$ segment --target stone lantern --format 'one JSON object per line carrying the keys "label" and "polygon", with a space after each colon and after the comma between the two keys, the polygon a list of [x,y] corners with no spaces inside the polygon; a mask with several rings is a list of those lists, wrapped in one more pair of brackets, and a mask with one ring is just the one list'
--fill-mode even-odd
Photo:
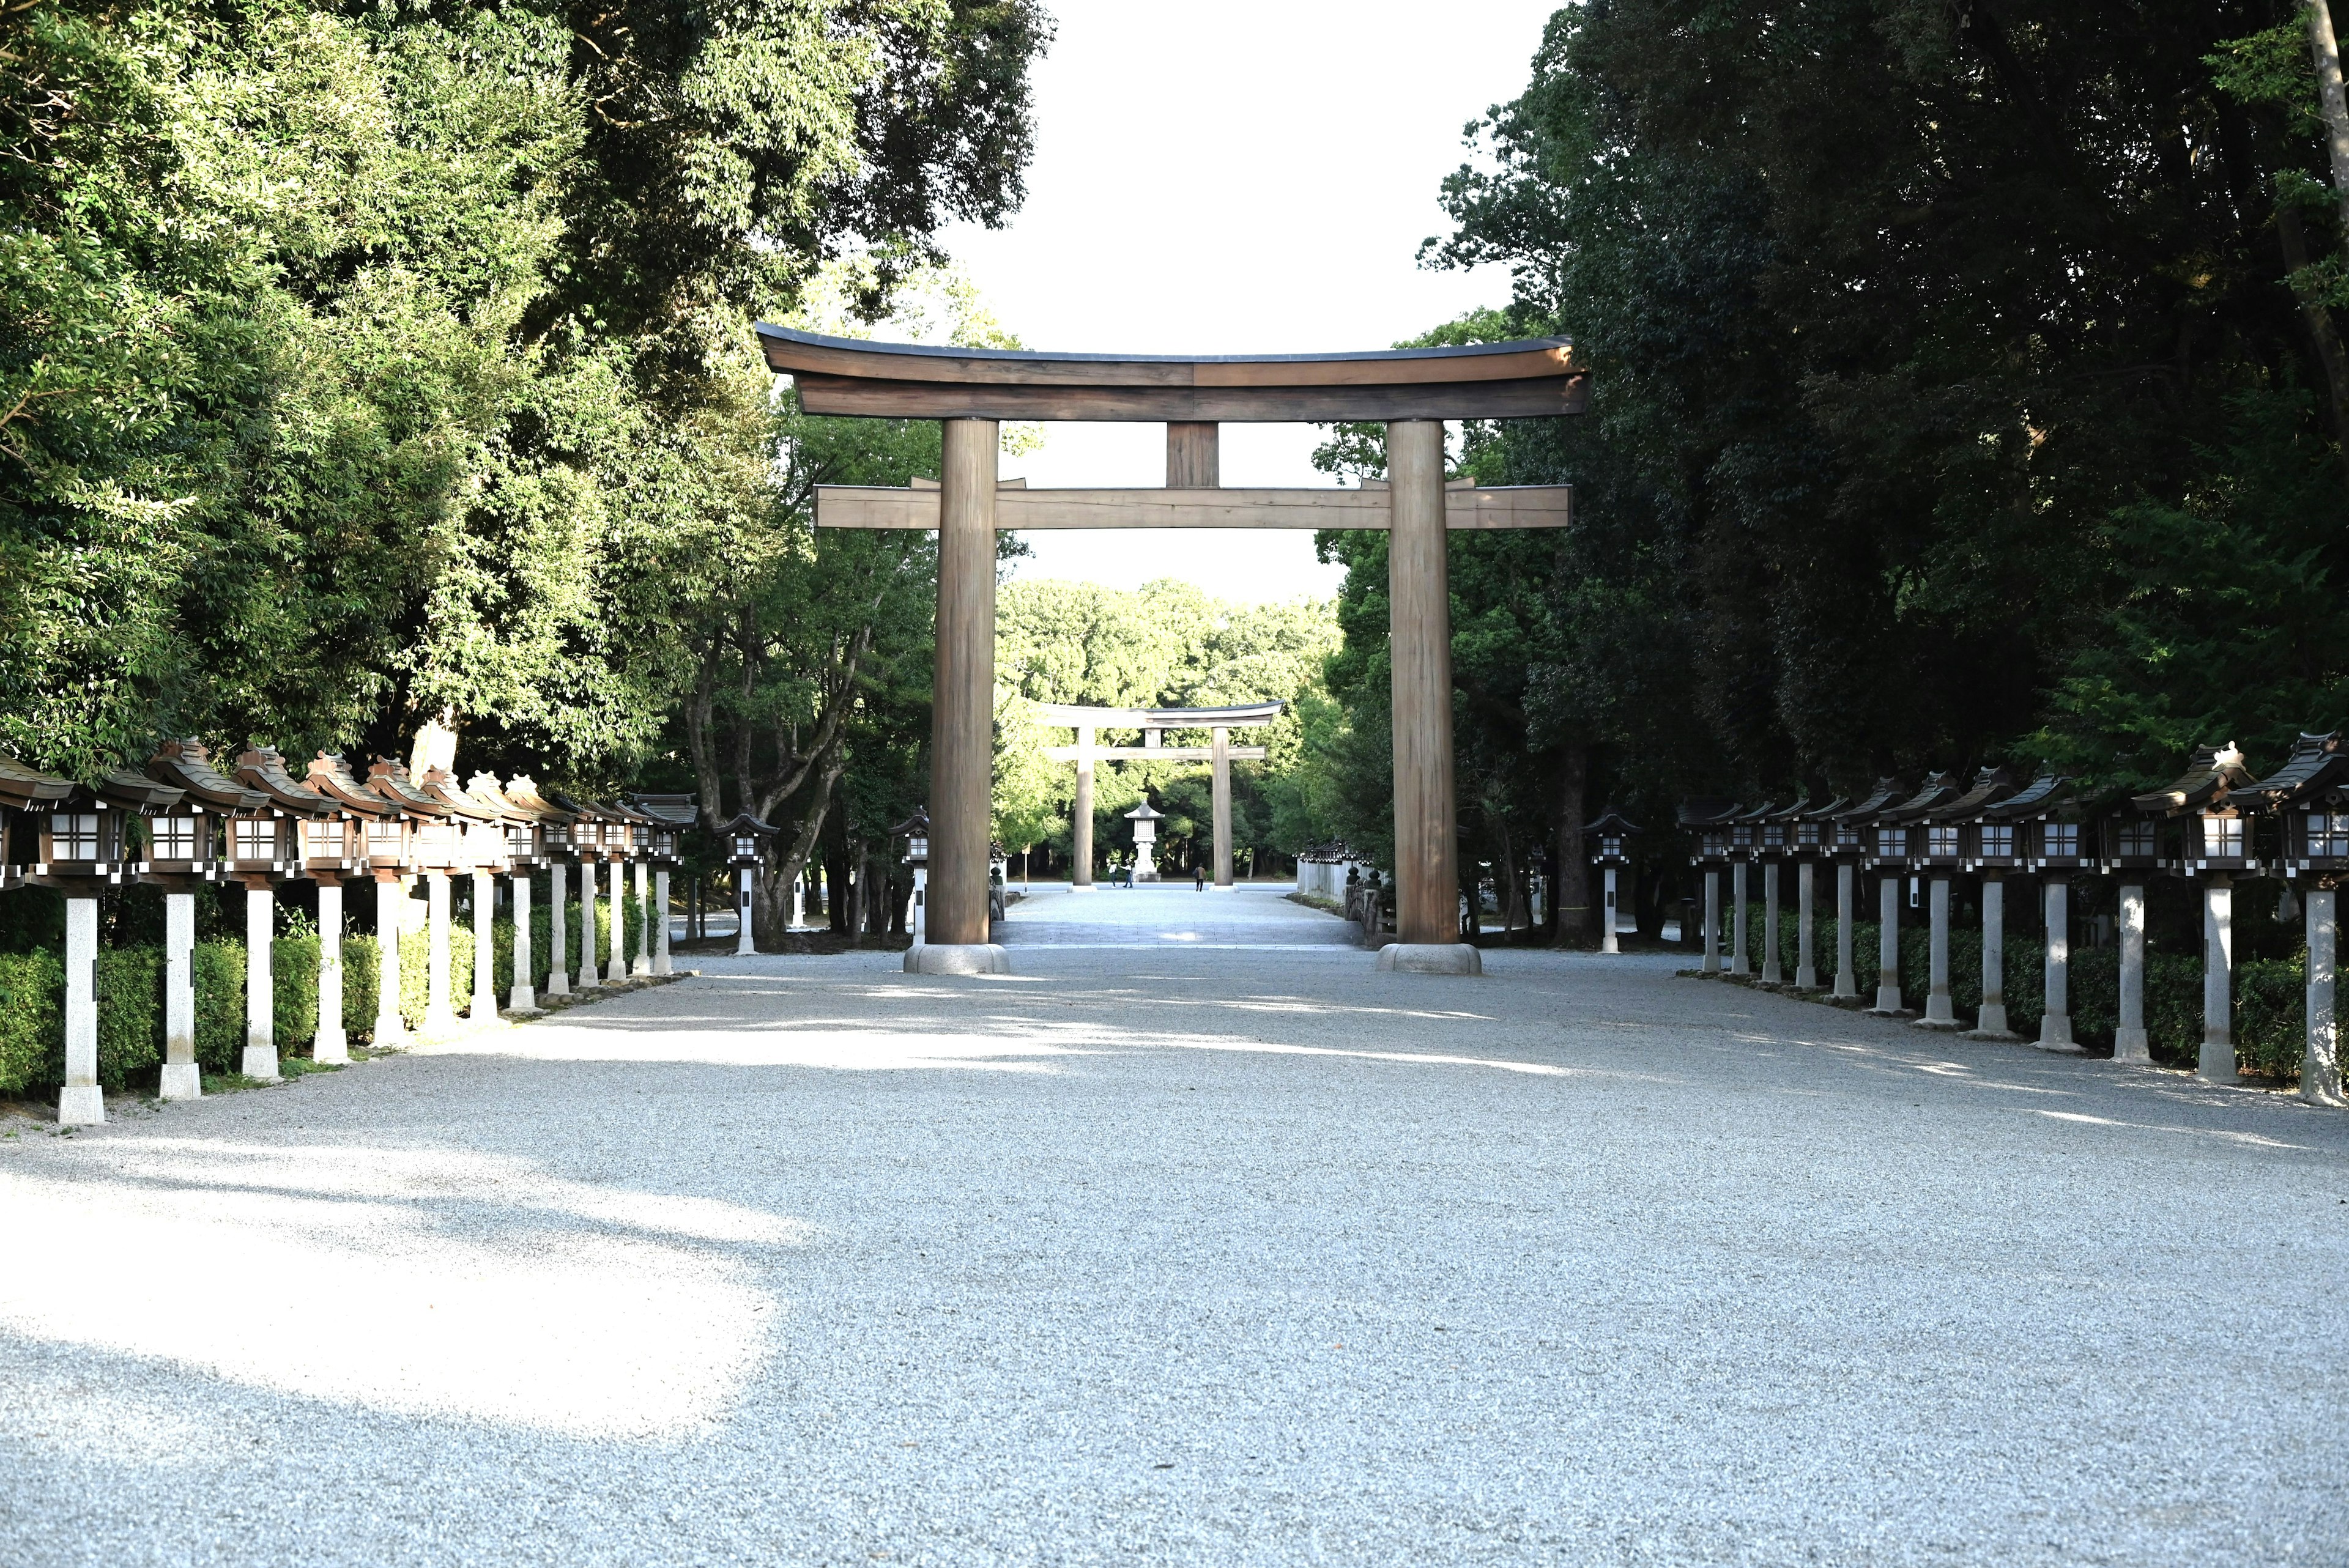
{"label": "stone lantern", "polygon": [[2274,775],[2234,793],[2238,800],[2252,801],[2278,820],[2271,861],[2290,886],[2300,888],[2306,932],[2306,1034],[2300,1094],[2312,1104],[2344,1104],[2335,1003],[2338,955],[2336,890],[2349,876],[2349,750],[2342,732],[2301,735],[2289,759]]}
{"label": "stone lantern", "polygon": [[908,819],[890,830],[893,836],[905,838],[906,844],[905,861],[912,872],[914,882],[908,922],[912,942],[918,944],[924,942],[927,863],[928,860],[930,822],[925,809],[917,808]]}
{"label": "stone lantern", "polygon": [[1766,802],[1729,819],[1730,840],[1728,863],[1731,873],[1731,913],[1730,975],[1742,977],[1752,973],[1748,907],[1750,896],[1749,871],[1759,852],[1763,820],[1779,809]]}
{"label": "stone lantern", "polygon": [[356,840],[355,869],[375,883],[378,955],[377,1016],[371,1024],[374,1042],[379,1048],[397,1046],[406,1041],[405,1023],[398,1009],[400,928],[405,907],[404,882],[413,871],[410,846],[415,820],[397,802],[359,782],[340,756],[321,751],[307,766],[305,784],[349,815]]}
{"label": "stone lantern", "polygon": [[238,754],[236,778],[240,784],[267,797],[285,816],[294,836],[295,856],[289,876],[312,880],[316,887],[320,950],[317,1024],[312,1045],[313,1061],[328,1065],[348,1063],[347,1032],[343,1016],[344,973],[342,956],[344,881],[362,870],[365,850],[361,820],[348,806],[290,775],[282,754],[274,747],[252,746]]}
{"label": "stone lantern", "polygon": [[[649,814],[623,800],[609,810],[622,820],[625,841],[613,864],[614,906],[611,958],[615,976],[620,975],[625,959],[625,934],[619,914],[623,861],[633,869],[633,886],[630,892],[637,910],[640,934],[637,954],[625,971],[632,977],[646,977],[655,973],[652,959],[655,921],[648,882],[654,856],[654,840],[658,822]],[[659,924],[666,930],[666,901]]]}
{"label": "stone lantern", "polygon": [[1760,841],[1754,856],[1763,872],[1764,927],[1759,983],[1773,988],[1784,984],[1784,975],[1781,964],[1780,921],[1782,868],[1794,860],[1794,843],[1803,817],[1810,808],[1806,793],[1784,807],[1767,809],[1759,824]]}
{"label": "stone lantern", "polygon": [[[1874,827],[1874,845],[1863,863],[1879,872],[1879,972],[1877,1003],[1869,1011],[1887,1016],[1903,1016],[1906,1010],[1899,976],[1900,891],[1919,865],[1926,840],[1926,816],[1957,799],[1961,792],[1952,774],[1938,771],[1928,776],[1909,799],[1878,811]],[[1940,975],[1943,995],[1946,998],[1946,882],[1943,885],[1943,961]]]}
{"label": "stone lantern", "polygon": [[1828,818],[1828,854],[1837,865],[1838,923],[1837,978],[1831,995],[1837,997],[1855,999],[1858,996],[1853,933],[1857,920],[1858,876],[1869,864],[1878,818],[1906,799],[1909,793],[1905,785],[1893,778],[1879,778],[1871,794]]}
{"label": "stone lantern", "polygon": [[118,771],[91,786],[75,784],[64,794],[36,803],[28,817],[36,832],[38,851],[26,880],[59,891],[66,903],[65,998],[65,1079],[57,1106],[61,1125],[98,1125],[105,1121],[102,1090],[98,1080],[96,972],[99,893],[147,871],[130,819],[167,811],[184,799],[181,790],[136,774]]}
{"label": "stone lantern", "polygon": [[[2006,876],[2032,869],[2032,851],[2041,820],[2070,811],[2066,779],[2047,772],[2016,792],[1999,791],[1960,822],[1962,868],[1981,878],[1983,916],[1982,1003],[1971,1037],[2002,1040],[2013,1039],[2003,999],[2003,893]],[[2058,975],[2054,993],[2068,1006],[2067,977]]]}
{"label": "stone lantern", "polygon": [[[549,874],[550,973],[546,989],[548,995],[569,995],[567,930],[567,871],[574,851],[572,840],[575,816],[546,799],[529,775],[514,775],[504,784],[501,796],[529,820],[534,863],[545,865]],[[513,1005],[535,1011],[535,995],[528,985],[534,967],[525,936],[527,926],[527,878],[516,878],[516,987],[509,998],[524,998]]]}
{"label": "stone lantern", "polygon": [[1821,806],[1804,805],[1794,819],[1789,856],[1796,867],[1798,918],[1796,966],[1794,985],[1799,990],[1816,990],[1818,985],[1815,956],[1816,885],[1817,866],[1833,858],[1832,841],[1835,818],[1850,806],[1848,797],[1836,796]]}
{"label": "stone lantern", "polygon": [[423,789],[403,762],[380,757],[369,766],[367,787],[395,805],[415,824],[409,849],[413,864],[424,882],[426,892],[427,995],[422,1031],[428,1038],[453,1034],[456,1023],[450,1004],[450,879],[460,869],[470,869],[463,844],[464,820],[455,810]]}
{"label": "stone lantern", "polygon": [[1134,825],[1133,829],[1136,858],[1132,878],[1134,883],[1154,882],[1160,880],[1154,858],[1156,824],[1164,816],[1152,808],[1145,798],[1134,810],[1123,814]]}
{"label": "stone lantern", "polygon": [[150,775],[187,792],[177,804],[148,819],[149,844],[147,869],[138,880],[162,890],[164,908],[164,1058],[158,1094],[166,1100],[201,1098],[201,1072],[194,1053],[194,995],[192,979],[196,894],[222,874],[220,846],[229,809],[243,803],[246,790],[222,779],[207,764],[205,749],[194,741],[166,741],[148,765]]}
{"label": "stone lantern", "polygon": [[[275,883],[292,872],[300,852],[293,821],[270,796],[223,777],[212,766],[206,748],[192,739],[167,741],[147,763],[150,775],[184,792],[181,810],[201,809],[216,857],[201,880],[222,877],[241,882],[245,890],[246,1032],[239,1067],[243,1075],[267,1082],[280,1079],[274,1036],[274,946]],[[201,1078],[193,1053],[192,951],[194,939],[194,882],[184,872],[166,882],[165,1065],[160,1093],[166,1099],[198,1098]],[[191,825],[181,816],[151,840],[177,850]],[[143,880],[166,881],[151,871]]]}
{"label": "stone lantern", "polygon": [[2197,748],[2181,777],[2165,789],[2133,797],[2129,805],[2137,816],[2169,826],[2175,869],[2200,878],[2203,889],[2205,952],[2204,1029],[2198,1067],[2200,1076],[2213,1082],[2233,1084],[2238,1077],[2231,1027],[2232,877],[2260,869],[2248,817],[2233,795],[2256,788],[2237,748],[2227,744]]}
{"label": "stone lantern", "polygon": [[629,798],[629,805],[651,820],[649,858],[654,867],[654,890],[647,918],[657,915],[657,927],[649,925],[652,975],[672,975],[669,922],[671,870],[680,862],[679,836],[693,826],[698,816],[697,797],[688,794],[665,795],[636,795]]}
{"label": "stone lantern", "polygon": [[1600,953],[1608,954],[1618,954],[1618,872],[1630,866],[1629,841],[1643,831],[1611,806],[1584,828],[1586,836],[1595,841],[1591,863],[1602,871],[1603,894],[1600,926]]}
{"label": "stone lantern", "polygon": [[[590,800],[558,791],[548,791],[550,800],[568,815],[568,847],[580,872],[581,932],[577,944],[578,965],[574,983],[582,989],[604,984],[602,962],[596,948],[596,867],[610,863],[614,848],[626,854],[626,830],[605,809]],[[611,882],[614,920],[616,926],[618,882],[616,868]],[[625,977],[615,971],[609,977],[616,981]]]}
{"label": "stone lantern", "polygon": [[[1924,1016],[1915,1022],[1922,1028],[1956,1030],[1957,1026],[1950,989],[1950,939],[1952,878],[1967,869],[1967,841],[1984,809],[1993,800],[2013,793],[2013,778],[2005,769],[1983,767],[1963,790],[1924,810],[1913,829],[1911,865],[1927,878],[1930,926],[1929,991]],[[2002,978],[1998,944],[2002,943],[2002,887],[1992,878],[1984,882],[1983,1015],[1978,1015],[1976,1034],[1990,1029],[1992,1037],[2005,1038]]]}
{"label": "stone lantern", "polygon": [[744,812],[716,829],[728,851],[728,863],[735,872],[737,884],[738,935],[737,956],[755,954],[752,933],[752,912],[753,881],[761,865],[761,841],[773,838],[780,830]]}
{"label": "stone lantern", "polygon": [[[434,766],[427,769],[421,781],[422,790],[449,810],[459,834],[459,862],[454,870],[470,872],[474,940],[474,967],[469,1018],[476,1022],[492,1021],[499,1016],[494,972],[495,876],[511,868],[506,830],[511,811],[501,801],[484,798],[460,783],[450,768]],[[445,929],[434,940],[445,945]]]}
{"label": "stone lantern", "polygon": [[1715,974],[1721,972],[1720,944],[1721,872],[1732,861],[1732,823],[1743,810],[1738,803],[1714,797],[1683,801],[1679,809],[1678,824],[1696,836],[1696,851],[1691,862],[1703,871],[1701,923],[1702,950],[1702,973]]}

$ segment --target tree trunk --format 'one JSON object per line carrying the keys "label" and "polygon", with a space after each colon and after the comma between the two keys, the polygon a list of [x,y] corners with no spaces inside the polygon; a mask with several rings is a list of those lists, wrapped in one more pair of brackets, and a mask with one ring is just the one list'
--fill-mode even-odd
{"label": "tree trunk", "polygon": [[2336,39],[2326,0],[2307,0],[2306,19],[2318,87],[2321,111],[2325,129],[2331,172],[2340,209],[2342,242],[2349,249],[2349,95],[2345,95]]}
{"label": "tree trunk", "polygon": [[1593,925],[1589,905],[1589,871],[1584,851],[1585,797],[1588,764],[1587,748],[1579,742],[1568,745],[1561,753],[1558,783],[1557,874],[1556,901],[1558,915],[1552,943],[1559,949],[1588,947]]}
{"label": "tree trunk", "polygon": [[2326,380],[2336,438],[2345,464],[2349,464],[2349,360],[2326,305],[2316,293],[2298,281],[2310,264],[2300,214],[2288,206],[2279,205],[2276,215],[2280,244],[2294,295],[2298,302]]}

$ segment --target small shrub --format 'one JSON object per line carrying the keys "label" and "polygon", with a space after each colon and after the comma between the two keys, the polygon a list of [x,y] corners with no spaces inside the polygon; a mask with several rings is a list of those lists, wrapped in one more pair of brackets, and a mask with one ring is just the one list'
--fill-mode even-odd
{"label": "small shrub", "polygon": [[315,932],[276,938],[271,952],[274,1041],[281,1052],[309,1045],[315,1039],[318,1023],[318,972],[321,960],[321,944]]}
{"label": "small shrub", "polygon": [[378,973],[380,958],[378,943],[373,935],[347,935],[342,943],[344,1026],[352,1039],[371,1039],[378,1002]]}
{"label": "small shrub", "polygon": [[196,944],[192,953],[192,975],[195,1006],[195,1054],[200,1066],[210,1072],[226,1074],[241,1062],[245,1036],[245,952],[242,942],[222,941]]}
{"label": "small shrub", "polygon": [[48,1062],[54,1050],[62,1076],[63,964],[55,950],[37,948],[27,952],[0,954],[0,1096],[16,1097],[50,1084]]}
{"label": "small shrub", "polygon": [[[134,1078],[153,1072],[162,1059],[162,1002],[163,954],[158,947],[101,948],[97,956],[95,981],[97,1007],[98,1081],[105,1089],[119,1092],[126,1088]],[[62,1033],[58,1078],[62,1079]]]}

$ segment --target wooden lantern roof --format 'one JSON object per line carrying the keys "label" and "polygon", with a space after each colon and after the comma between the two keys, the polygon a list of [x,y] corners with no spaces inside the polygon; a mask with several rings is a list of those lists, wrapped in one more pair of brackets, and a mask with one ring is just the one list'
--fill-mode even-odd
{"label": "wooden lantern roof", "polygon": [[2349,752],[2342,730],[2324,734],[2302,733],[2286,762],[2271,776],[2230,791],[2237,799],[2269,810],[2280,810],[2349,783]]}
{"label": "wooden lantern roof", "polygon": [[2162,789],[2132,797],[2129,804],[2137,810],[2147,815],[2167,816],[2208,810],[2225,805],[2232,793],[2255,788],[2256,782],[2244,765],[2240,751],[2231,743],[2197,747],[2180,778]]}
{"label": "wooden lantern roof", "polygon": [[1921,820],[1961,797],[1962,793],[1953,775],[1947,772],[1935,772],[1925,779],[1915,794],[1906,800],[1881,810],[1879,816],[1887,823],[1901,823]]}
{"label": "wooden lantern roof", "polygon": [[367,787],[387,801],[399,808],[404,813],[429,820],[443,820],[452,815],[450,808],[419,789],[410,777],[406,765],[394,758],[379,757],[369,766]]}
{"label": "wooden lantern roof", "polygon": [[288,812],[312,816],[331,815],[342,810],[341,804],[313,786],[292,778],[281,753],[272,746],[251,746],[236,757],[236,780],[245,788],[266,798],[272,805]]}
{"label": "wooden lantern roof", "polygon": [[1880,815],[1888,814],[1909,794],[1906,786],[1894,778],[1881,777],[1870,794],[1857,803],[1836,814],[1834,820],[1860,824],[1870,822]]}
{"label": "wooden lantern roof", "polygon": [[778,827],[753,817],[746,811],[740,812],[726,822],[718,826],[716,832],[725,835],[752,834],[761,836],[773,836],[781,831]]}
{"label": "wooden lantern roof", "polygon": [[2016,793],[1984,807],[1982,815],[1985,820],[2005,821],[2042,816],[2068,808],[2075,803],[2068,790],[2070,778],[2051,772],[2044,772],[2030,784]]}
{"label": "wooden lantern roof", "polygon": [[2013,777],[2006,769],[1985,766],[1978,770],[1971,785],[1954,798],[1925,812],[1926,820],[1937,822],[1974,820],[1983,815],[1990,804],[2013,789]]}
{"label": "wooden lantern roof", "polygon": [[690,794],[636,794],[626,798],[631,806],[661,825],[672,830],[689,829],[699,820],[698,797]]}
{"label": "wooden lantern roof", "polygon": [[1744,809],[1738,802],[1723,798],[1696,798],[1682,801],[1678,809],[1677,820],[1681,827],[1703,827],[1723,825],[1736,818]]}
{"label": "wooden lantern roof", "polygon": [[771,371],[792,374],[806,413],[902,418],[1180,422],[1311,422],[1559,416],[1582,412],[1588,397],[1588,373],[1568,339],[1549,338],[1462,346],[1302,355],[1189,356],[1049,353],[880,343],[807,333],[761,323],[755,330]]}
{"label": "wooden lantern roof", "polygon": [[26,767],[6,753],[0,753],[0,805],[21,810],[43,809],[66,798],[75,788],[73,779],[45,774]]}
{"label": "wooden lantern roof", "polygon": [[567,824],[576,820],[576,814],[551,803],[540,791],[532,776],[515,775],[508,780],[501,793],[507,802],[526,815],[543,822]]}
{"label": "wooden lantern roof", "polygon": [[495,824],[503,822],[509,813],[501,804],[481,799],[460,785],[453,774],[444,768],[433,767],[427,770],[420,784],[421,791],[447,809],[450,814],[471,824]]}
{"label": "wooden lantern roof", "polygon": [[1843,796],[1835,796],[1823,804],[1816,807],[1807,807],[1800,813],[1799,820],[1825,823],[1846,812],[1851,806],[1850,798]]}
{"label": "wooden lantern roof", "polygon": [[1618,809],[1609,804],[1598,818],[1585,824],[1583,830],[1586,835],[1619,836],[1630,836],[1641,834],[1644,830],[1622,815]]}
{"label": "wooden lantern roof", "polygon": [[353,774],[342,756],[321,749],[306,768],[305,783],[336,806],[365,818],[397,818],[402,814],[398,804],[367,788]]}

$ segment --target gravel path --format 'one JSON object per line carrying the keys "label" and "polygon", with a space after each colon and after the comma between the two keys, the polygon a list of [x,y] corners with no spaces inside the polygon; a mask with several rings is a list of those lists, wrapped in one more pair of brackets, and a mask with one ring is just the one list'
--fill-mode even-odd
{"label": "gravel path", "polygon": [[706,961],[712,974],[462,1045],[117,1120],[92,1134],[0,1139],[0,1204],[13,1244],[0,1279],[0,1527],[26,1564],[1308,1563],[2340,1563],[2347,1553],[2349,1117],[2165,1075],[1947,1038],[1672,974],[1669,961],[1497,954],[1483,981],[1375,974],[1361,950],[1193,951],[1029,948],[1001,980],[910,978],[892,956]]}

